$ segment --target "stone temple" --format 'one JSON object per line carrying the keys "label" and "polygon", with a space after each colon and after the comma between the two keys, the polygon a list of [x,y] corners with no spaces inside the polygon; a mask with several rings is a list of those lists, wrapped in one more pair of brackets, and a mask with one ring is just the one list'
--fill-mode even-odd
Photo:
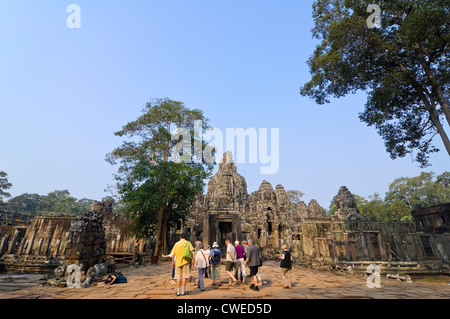
{"label": "stone temple", "polygon": [[[324,210],[315,199],[308,204],[301,202],[293,209],[289,209],[287,192],[281,184],[274,188],[269,182],[263,181],[258,190],[250,196],[247,191],[247,185],[244,177],[240,175],[230,153],[225,153],[219,165],[219,170],[209,181],[206,195],[200,194],[190,216],[184,224],[179,226],[176,233],[185,232],[192,242],[199,241],[208,246],[217,241],[223,248],[225,239],[242,241],[253,238],[262,250],[264,256],[270,258],[279,254],[280,247],[285,244],[289,247],[297,260],[307,264],[317,263],[362,265],[376,261],[390,266],[394,264],[404,267],[419,267],[418,262],[439,262],[449,269],[450,245],[450,234],[447,227],[440,233],[421,228],[418,232],[413,222],[396,222],[386,223],[370,221],[358,211],[355,198],[345,185],[341,187],[336,197],[337,212],[327,217],[322,214]],[[439,220],[445,224],[450,224],[450,205],[440,210]],[[423,219],[417,220],[416,216],[423,216],[417,212],[412,212],[416,223],[423,225]]]}
{"label": "stone temple", "polygon": [[[308,204],[301,202],[294,208],[289,206],[287,193],[282,185],[273,186],[264,180],[256,192],[248,194],[246,180],[239,173],[230,153],[225,153],[219,165],[218,172],[209,180],[206,194],[199,194],[190,215],[184,222],[180,221],[175,229],[171,229],[169,247],[179,239],[179,234],[183,232],[192,243],[200,241],[206,246],[216,242],[223,248],[225,239],[242,241],[253,237],[266,259],[278,258],[282,244],[286,244],[290,249],[297,263],[305,265],[338,265],[364,271],[372,262],[389,269],[393,268],[397,271],[413,273],[450,273],[450,203],[412,212],[414,222],[393,222],[387,223],[370,221],[358,211],[355,198],[347,187],[341,186],[336,197],[336,212],[330,216],[323,216],[324,209],[314,199]],[[154,237],[138,240],[131,235],[131,222],[124,217],[112,213],[112,203],[94,202],[90,212],[76,218],[68,216],[36,216],[30,224],[0,226],[0,271],[13,271],[18,270],[41,271],[71,264],[83,264],[84,270],[106,260],[129,260],[137,250],[141,253],[152,257],[155,241]]]}

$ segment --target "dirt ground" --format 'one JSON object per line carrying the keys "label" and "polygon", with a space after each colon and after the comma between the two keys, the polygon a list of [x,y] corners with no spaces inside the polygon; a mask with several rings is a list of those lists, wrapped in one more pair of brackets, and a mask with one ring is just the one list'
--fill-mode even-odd
{"label": "dirt ground", "polygon": [[188,296],[176,296],[176,284],[172,283],[171,276],[171,265],[168,261],[158,265],[130,266],[118,269],[127,277],[128,283],[118,284],[105,287],[94,286],[80,289],[60,288],[41,285],[47,281],[42,275],[0,275],[0,299],[236,299],[240,298],[251,299],[394,299],[450,299],[450,278],[441,277],[438,281],[431,282],[416,281],[408,282],[381,277],[381,288],[368,288],[366,276],[349,273],[342,271],[338,272],[314,270],[299,266],[294,266],[292,273],[292,289],[284,289],[281,277],[281,270],[278,263],[267,261],[261,269],[263,281],[259,291],[249,290],[249,282],[232,287],[227,286],[228,279],[223,265],[221,271],[221,278],[223,283],[222,287],[212,286],[212,279],[205,279],[206,290],[202,292],[197,286],[197,271],[193,269],[191,273],[194,281],[187,284]]}

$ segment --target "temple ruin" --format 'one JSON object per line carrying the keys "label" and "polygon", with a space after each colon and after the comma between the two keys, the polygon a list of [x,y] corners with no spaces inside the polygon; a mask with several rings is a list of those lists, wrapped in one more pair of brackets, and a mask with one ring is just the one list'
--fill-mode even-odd
{"label": "temple ruin", "polygon": [[[262,250],[266,258],[272,258],[279,254],[280,247],[285,244],[289,247],[297,261],[306,265],[316,264],[339,265],[363,268],[369,264],[376,262],[386,267],[398,266],[405,270],[421,272],[425,269],[449,269],[450,237],[450,204],[412,213],[415,222],[393,222],[387,223],[370,221],[358,211],[355,196],[344,186],[340,188],[336,197],[337,212],[328,217],[322,215],[323,210],[315,199],[308,204],[300,202],[295,209],[289,209],[287,193],[282,185],[274,187],[265,180],[253,195],[248,195],[245,178],[237,173],[237,168],[230,153],[225,153],[219,165],[219,170],[209,181],[206,195],[200,194],[191,215],[178,232],[184,231],[188,234],[191,241],[201,240],[204,245],[211,245],[214,241],[222,245],[225,238],[239,241],[253,238]],[[424,223],[433,227],[424,228]]]}

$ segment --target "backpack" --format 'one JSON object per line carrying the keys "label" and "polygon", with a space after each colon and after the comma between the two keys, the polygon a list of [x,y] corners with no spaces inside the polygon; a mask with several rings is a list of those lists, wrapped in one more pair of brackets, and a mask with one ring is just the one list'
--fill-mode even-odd
{"label": "backpack", "polygon": [[216,250],[211,251],[213,252],[211,257],[211,261],[213,264],[217,264],[221,263],[221,255],[220,251]]}
{"label": "backpack", "polygon": [[192,256],[190,248],[190,242],[187,241],[184,247],[183,251],[182,258],[188,262],[191,262],[192,258]]}

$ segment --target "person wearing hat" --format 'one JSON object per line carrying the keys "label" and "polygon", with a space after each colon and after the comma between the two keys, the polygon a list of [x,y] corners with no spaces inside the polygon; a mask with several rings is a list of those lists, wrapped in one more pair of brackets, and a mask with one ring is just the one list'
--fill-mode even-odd
{"label": "person wearing hat", "polygon": [[[246,271],[245,268],[245,251],[243,247],[239,245],[239,241],[235,241],[236,262],[235,263],[235,275],[236,279],[240,278],[243,284],[244,283],[245,284]],[[239,271],[240,273],[240,277],[238,276]]]}
{"label": "person wearing hat", "polygon": [[213,284],[211,285],[215,286],[216,284],[216,279],[218,282],[218,286],[222,286],[221,282],[220,281],[220,270],[222,254],[217,243],[218,242],[214,242],[210,253],[210,257],[211,275],[211,279],[213,280]]}

